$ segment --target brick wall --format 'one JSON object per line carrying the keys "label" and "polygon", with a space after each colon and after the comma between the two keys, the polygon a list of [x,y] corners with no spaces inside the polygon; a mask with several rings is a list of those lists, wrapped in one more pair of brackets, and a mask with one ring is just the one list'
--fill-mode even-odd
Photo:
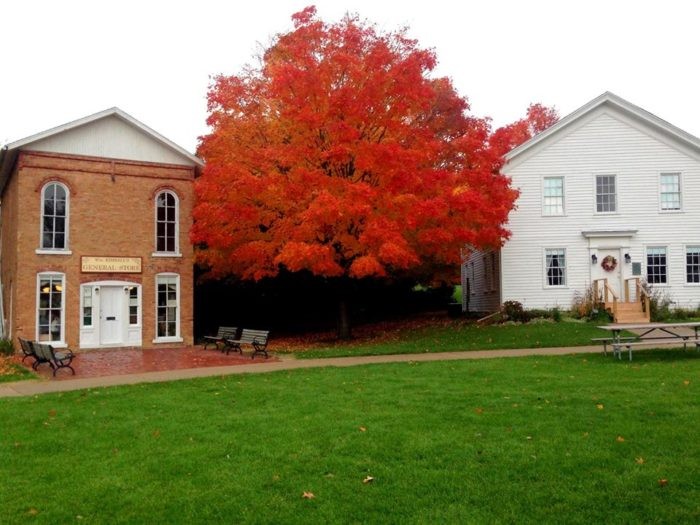
{"label": "brick wall", "polygon": [[[79,348],[80,283],[101,280],[122,280],[142,284],[142,339],[144,347],[155,346],[155,275],[164,271],[180,274],[180,330],[183,344],[192,344],[193,324],[192,286],[193,252],[189,239],[193,193],[194,167],[166,165],[24,151],[20,153],[15,169],[3,195],[3,283],[12,281],[14,294],[12,335],[34,339],[36,335],[36,281],[38,272],[51,271],[65,273],[65,338],[69,347]],[[59,181],[69,188],[69,255],[45,255],[35,253],[40,246],[41,190],[51,180]],[[170,189],[179,196],[179,245],[181,257],[157,257],[152,255],[155,250],[155,194],[162,189]],[[99,256],[142,257],[142,273],[82,273],[80,262],[83,255]],[[16,265],[8,251],[16,254]],[[6,317],[10,313],[6,302]]]}

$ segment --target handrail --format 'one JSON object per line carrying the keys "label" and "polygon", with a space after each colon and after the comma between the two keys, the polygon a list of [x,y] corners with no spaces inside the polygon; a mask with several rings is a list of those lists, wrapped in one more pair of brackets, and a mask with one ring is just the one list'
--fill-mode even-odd
{"label": "handrail", "polygon": [[629,303],[629,282],[634,280],[635,284],[635,302],[640,302],[640,290],[643,290],[641,286],[639,277],[630,277],[625,279],[625,298]]}
{"label": "handrail", "polygon": [[594,293],[596,298],[598,298],[598,281],[603,281],[603,287],[602,292],[604,303],[608,303],[609,293],[612,297],[612,301],[613,305],[612,311],[613,315],[613,319],[617,319],[617,310],[618,298],[614,291],[610,286],[607,277],[603,279],[597,279],[593,281],[594,287]]}
{"label": "handrail", "polygon": [[643,299],[642,304],[642,308],[644,313],[647,320],[650,321],[651,314],[650,307],[650,295],[644,287],[640,285],[638,288],[638,292],[640,296],[640,300]]}

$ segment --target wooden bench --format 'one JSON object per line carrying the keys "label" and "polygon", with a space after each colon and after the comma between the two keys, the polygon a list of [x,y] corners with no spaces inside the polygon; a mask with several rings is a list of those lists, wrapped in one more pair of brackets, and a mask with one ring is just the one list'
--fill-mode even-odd
{"label": "wooden bench", "polygon": [[75,376],[75,370],[72,368],[71,363],[75,356],[72,351],[68,350],[62,351],[57,351],[49,344],[33,342],[31,343],[39,360],[37,365],[45,362],[49,364],[53,371],[53,376],[55,376],[57,371],[62,368],[69,368]]}
{"label": "wooden bench", "polygon": [[204,344],[204,349],[206,349],[208,345],[213,344],[218,349],[223,351],[227,348],[226,340],[232,340],[236,339],[238,329],[235,327],[227,327],[219,326],[216,336],[204,336],[205,343]]}
{"label": "wooden bench", "polygon": [[252,346],[254,350],[250,359],[254,359],[255,355],[259,353],[264,354],[267,359],[269,356],[266,348],[268,343],[269,331],[264,330],[242,329],[240,337],[237,339],[226,339],[226,348],[225,350],[227,354],[232,350],[237,351],[242,355],[242,346],[247,344]]}

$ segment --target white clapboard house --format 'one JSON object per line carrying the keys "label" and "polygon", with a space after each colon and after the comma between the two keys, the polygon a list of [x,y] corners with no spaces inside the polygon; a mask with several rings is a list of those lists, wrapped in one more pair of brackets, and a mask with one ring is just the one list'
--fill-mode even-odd
{"label": "white clapboard house", "polygon": [[512,185],[520,191],[516,209],[510,213],[508,227],[513,234],[500,250],[470,253],[462,268],[464,307],[477,312],[495,311],[505,301],[519,301],[526,308],[570,308],[576,295],[594,287],[619,322],[638,322],[646,318],[645,295],[640,290],[644,282],[673,301],[676,307],[695,308],[700,302],[700,139],[611,93],[604,93],[509,153],[502,171],[512,179]]}

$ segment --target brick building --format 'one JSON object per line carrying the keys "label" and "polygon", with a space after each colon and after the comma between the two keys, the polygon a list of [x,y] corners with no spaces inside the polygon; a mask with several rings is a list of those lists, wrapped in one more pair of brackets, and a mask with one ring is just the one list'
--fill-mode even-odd
{"label": "brick building", "polygon": [[193,343],[193,250],[189,240],[194,179],[203,162],[116,107],[12,143],[0,150],[0,287],[4,336],[13,338],[20,337],[78,349],[129,346],[143,347],[188,345]]}

